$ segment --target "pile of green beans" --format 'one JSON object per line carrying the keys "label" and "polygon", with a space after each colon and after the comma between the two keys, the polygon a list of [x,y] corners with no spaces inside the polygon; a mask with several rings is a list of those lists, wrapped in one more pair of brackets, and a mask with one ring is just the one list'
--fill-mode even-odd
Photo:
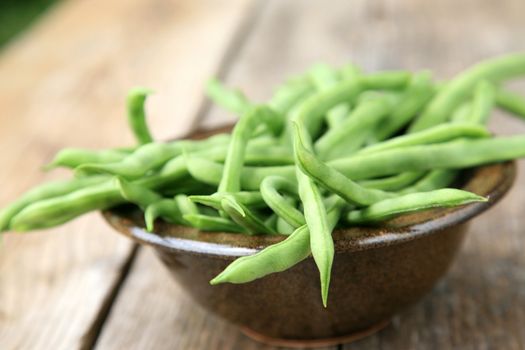
{"label": "pile of green beans", "polygon": [[145,102],[151,90],[143,88],[132,89],[127,100],[128,121],[137,143],[129,147],[99,151],[71,148],[60,151],[46,168],[64,167],[73,171],[74,177],[70,180],[45,184],[31,190],[0,211],[0,232],[37,230],[59,225],[90,211],[106,209],[129,202],[144,212],[145,230],[154,231],[158,220],[208,231],[253,235],[279,235],[283,240],[250,256],[238,258],[210,283],[246,283],[273,273],[283,271],[312,256],[319,270],[322,304],[327,305],[334,251],[332,232],[335,228],[359,225],[384,225],[386,221],[398,215],[438,207],[458,206],[488,200],[476,194],[449,187],[454,183],[462,169],[525,157],[525,136],[493,137],[485,125],[495,108],[499,108],[519,118],[525,118],[525,98],[504,88],[504,82],[525,74],[525,52],[490,59],[475,65],[446,82],[435,82],[430,72],[387,71],[367,73],[352,63],[339,68],[323,64],[316,65],[302,75],[291,78],[278,88],[267,103],[255,103],[238,89],[231,89],[214,79],[209,82],[207,89],[209,97],[222,107],[240,117],[231,134],[220,134],[201,140],[156,141],[148,129]]}

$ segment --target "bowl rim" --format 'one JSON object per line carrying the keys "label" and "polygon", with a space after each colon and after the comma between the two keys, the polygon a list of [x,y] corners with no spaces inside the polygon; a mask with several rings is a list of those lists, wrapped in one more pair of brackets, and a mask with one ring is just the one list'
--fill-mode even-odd
{"label": "bowl rim", "polygon": [[[470,169],[471,173],[461,188],[465,189],[474,188],[478,189],[477,194],[488,197],[488,202],[477,202],[453,208],[436,208],[417,213],[405,214],[386,222],[385,226],[340,228],[333,231],[335,252],[349,252],[373,249],[402,243],[420,238],[462,224],[492,207],[508,192],[515,180],[517,169],[515,160],[505,162],[485,165]],[[155,228],[155,232],[148,232],[144,227],[143,220],[113,208],[101,212],[108,223],[118,231],[139,243],[166,250],[231,258],[253,254],[270,245],[283,240],[288,236],[249,235],[224,232],[206,232],[193,228],[160,222]],[[228,131],[230,126],[195,132],[191,138],[202,138],[219,132]],[[488,180],[489,186],[483,186]]]}

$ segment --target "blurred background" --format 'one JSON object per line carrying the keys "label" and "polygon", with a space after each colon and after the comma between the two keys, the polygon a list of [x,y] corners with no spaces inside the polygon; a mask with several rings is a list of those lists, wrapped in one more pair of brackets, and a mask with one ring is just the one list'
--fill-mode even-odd
{"label": "blurred background", "polygon": [[[164,139],[183,135],[197,125],[214,126],[233,120],[233,116],[211,107],[203,95],[203,87],[209,76],[217,76],[242,89],[253,99],[263,101],[280,81],[318,62],[337,64],[353,61],[369,71],[385,69],[431,69],[438,79],[447,79],[481,59],[525,49],[524,0],[444,0],[431,2],[415,0],[351,0],[311,1],[291,0],[4,0],[0,1],[0,207],[37,183],[67,176],[66,171],[40,172],[41,167],[62,147],[103,148],[130,144],[133,139],[126,126],[124,102],[128,89],[139,84],[156,90],[147,106],[154,136]],[[0,349],[264,349],[241,335],[238,329],[201,310],[184,295],[148,249],[138,248],[109,229],[96,212],[59,228],[25,235],[6,234],[0,245]],[[525,178],[520,175],[512,192],[496,208],[473,223],[471,233],[450,273],[422,303],[394,320],[391,326],[379,334],[342,349],[525,349],[525,237],[523,232],[525,205]],[[498,134],[525,133],[525,123],[496,112],[489,127]],[[510,84],[513,90],[525,94],[524,80]]]}

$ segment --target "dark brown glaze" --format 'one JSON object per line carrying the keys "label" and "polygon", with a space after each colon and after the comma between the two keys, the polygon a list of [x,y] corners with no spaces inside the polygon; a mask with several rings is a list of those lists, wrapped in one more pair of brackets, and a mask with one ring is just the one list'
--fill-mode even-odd
{"label": "dark brown glaze", "polygon": [[113,227],[140,243],[152,246],[173,276],[200,305],[228,320],[261,335],[280,339],[307,340],[339,337],[362,331],[391,318],[394,314],[419,300],[448,269],[465,236],[468,220],[494,205],[512,185],[516,169],[514,162],[479,167],[463,175],[463,183],[461,187],[489,198],[487,203],[475,203],[455,208],[435,209],[399,217],[376,227],[357,227],[335,230],[334,237],[336,252],[332,274],[328,307],[324,309],[321,303],[318,271],[311,257],[290,269],[246,284],[237,285],[227,284],[212,286],[208,282],[237,257],[253,253],[282,239],[274,236],[250,236],[239,234],[202,232],[192,228],[182,227],[159,222],[154,233],[146,233],[140,213],[124,208],[104,212],[104,216]]}

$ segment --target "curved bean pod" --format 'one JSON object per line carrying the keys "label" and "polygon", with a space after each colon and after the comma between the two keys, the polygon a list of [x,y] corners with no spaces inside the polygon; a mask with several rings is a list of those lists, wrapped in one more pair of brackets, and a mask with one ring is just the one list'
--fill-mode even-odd
{"label": "curved bean pod", "polygon": [[357,152],[358,155],[370,154],[403,147],[436,143],[443,142],[463,137],[470,138],[481,138],[488,137],[492,134],[483,126],[470,123],[445,123],[421,131],[396,137],[388,140],[365,148]]}
{"label": "curved bean pod", "polygon": [[351,224],[358,224],[382,221],[386,220],[400,214],[424,210],[437,207],[450,207],[462,205],[474,202],[484,202],[488,199],[466,191],[455,189],[442,189],[434,191],[410,194],[378,202],[366,208],[349,212],[346,217],[347,222]]}
{"label": "curved bean pod", "polygon": [[256,127],[262,123],[266,124],[271,129],[276,133],[279,133],[283,125],[283,118],[267,107],[256,107],[251,109],[238,121],[233,130],[225,161],[224,167],[220,183],[219,182],[218,192],[236,192],[240,191],[240,178],[245,156],[246,148],[249,140]]}
{"label": "curved bean pod", "polygon": [[468,121],[472,123],[482,124],[486,124],[491,112],[495,102],[495,88],[493,84],[485,80],[478,83],[475,89],[472,103],[471,112]]}
{"label": "curved bean pod", "polygon": [[116,149],[104,150],[99,151],[75,148],[67,148],[58,152],[50,163],[44,167],[45,169],[49,169],[57,167],[64,167],[73,169],[84,164],[104,164],[118,162],[122,160],[130,154],[131,152],[127,150],[120,150]]}
{"label": "curved bean pod", "polygon": [[128,123],[138,143],[141,145],[154,142],[146,122],[145,108],[144,107],[145,101],[148,95],[152,93],[152,90],[140,87],[132,89],[128,94],[127,101]]}
{"label": "curved bean pod", "polygon": [[279,192],[281,191],[285,191],[296,196],[298,196],[297,184],[284,178],[276,176],[267,176],[262,182],[260,187],[261,195],[268,206],[281,218],[293,227],[298,227],[305,224],[305,220],[304,215],[286,200]]}
{"label": "curved bean pod", "polygon": [[240,90],[236,89],[232,89],[228,88],[222,84],[219,80],[213,78],[208,81],[206,88],[206,92],[209,98],[210,98],[218,105],[238,115],[245,113],[252,105],[246,97]]}

